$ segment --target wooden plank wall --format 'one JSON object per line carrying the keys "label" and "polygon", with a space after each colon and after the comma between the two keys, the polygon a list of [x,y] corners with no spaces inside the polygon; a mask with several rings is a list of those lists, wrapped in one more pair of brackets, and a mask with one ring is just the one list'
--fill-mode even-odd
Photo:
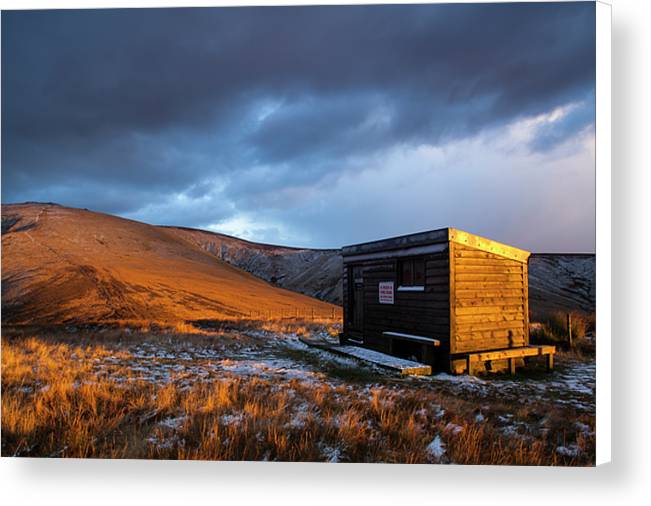
{"label": "wooden plank wall", "polygon": [[528,312],[527,264],[458,244],[454,244],[453,286],[454,292],[454,309],[452,314],[455,326],[451,343],[451,354],[522,346],[528,344]]}
{"label": "wooden plank wall", "polygon": [[348,330],[348,324],[350,316],[349,311],[349,293],[348,278],[349,276],[348,271],[349,267],[344,264],[342,275],[342,286],[343,294],[342,298],[343,320],[343,333],[346,334]]}
{"label": "wooden plank wall", "polygon": [[[426,283],[424,292],[398,292],[397,260],[388,260],[364,264],[364,334],[365,344],[384,352],[389,352],[389,342],[381,333],[387,331],[394,331],[437,338],[444,342],[442,348],[446,348],[449,341],[449,261],[447,252],[426,255]],[[379,303],[378,286],[381,281],[394,281],[396,290],[394,296],[396,302],[392,305]]]}

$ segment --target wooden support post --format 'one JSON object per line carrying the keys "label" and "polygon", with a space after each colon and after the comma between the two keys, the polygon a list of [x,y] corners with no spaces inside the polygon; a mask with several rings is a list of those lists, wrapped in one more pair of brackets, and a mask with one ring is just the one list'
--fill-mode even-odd
{"label": "wooden support post", "polygon": [[516,373],[516,368],[515,359],[513,358],[509,358],[508,361],[509,371],[511,375],[515,375]]}
{"label": "wooden support post", "polygon": [[467,373],[468,375],[472,375],[472,366],[471,357],[472,356],[468,355],[467,360]]}
{"label": "wooden support post", "polygon": [[552,371],[553,369],[553,365],[554,355],[553,353],[549,353],[547,356],[547,360],[546,363],[547,367],[547,371]]}
{"label": "wooden support post", "polygon": [[571,313],[567,313],[567,325],[568,345],[571,350],[573,347],[572,325]]}

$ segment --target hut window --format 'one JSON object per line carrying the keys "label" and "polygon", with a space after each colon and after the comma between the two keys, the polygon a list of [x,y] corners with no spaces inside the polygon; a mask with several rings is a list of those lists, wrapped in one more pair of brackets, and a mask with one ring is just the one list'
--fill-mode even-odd
{"label": "hut window", "polygon": [[425,263],[424,258],[406,258],[399,261],[398,269],[399,275],[400,287],[424,287],[425,283]]}

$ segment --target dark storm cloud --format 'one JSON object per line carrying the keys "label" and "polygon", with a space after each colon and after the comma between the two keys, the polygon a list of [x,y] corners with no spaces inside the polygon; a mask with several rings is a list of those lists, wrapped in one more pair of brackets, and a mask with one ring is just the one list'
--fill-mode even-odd
{"label": "dark storm cloud", "polygon": [[[310,187],[356,167],[356,160],[397,145],[439,144],[589,97],[594,88],[594,5],[588,3],[518,4],[309,7],[31,11],[2,13],[2,201],[33,199],[54,200],[50,195],[71,195],[77,187],[88,189],[72,201],[111,212],[130,212],[155,207],[181,193],[191,201],[215,196],[215,186],[229,191],[225,197],[246,208],[269,202],[264,193],[274,189]],[[560,131],[548,130],[530,148],[544,151],[594,121],[593,106],[575,112]],[[233,211],[233,206],[217,206],[222,217]]]}

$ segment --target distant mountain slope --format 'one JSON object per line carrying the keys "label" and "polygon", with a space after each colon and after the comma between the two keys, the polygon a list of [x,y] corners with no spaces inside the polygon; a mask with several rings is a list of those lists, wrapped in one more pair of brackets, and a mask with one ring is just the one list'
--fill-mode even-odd
{"label": "distant mountain slope", "polygon": [[533,254],[529,261],[529,287],[530,307],[534,320],[540,320],[550,313],[556,312],[581,311],[589,313],[595,312],[595,254]]}
{"label": "distant mountain slope", "polygon": [[219,259],[164,227],[157,227],[108,215],[49,204],[2,205],[2,320],[9,323],[53,323],[75,321],[81,322],[130,319],[169,320],[219,318],[248,314],[252,311],[269,310],[276,311],[314,308],[319,314],[330,313],[333,306],[298,293],[276,287]]}
{"label": "distant mountain slope", "polygon": [[171,233],[192,243],[214,256],[276,285],[336,304],[342,304],[342,273],[343,265],[339,250],[304,249],[270,245],[251,242],[225,235],[201,230],[177,227],[166,227]]}

